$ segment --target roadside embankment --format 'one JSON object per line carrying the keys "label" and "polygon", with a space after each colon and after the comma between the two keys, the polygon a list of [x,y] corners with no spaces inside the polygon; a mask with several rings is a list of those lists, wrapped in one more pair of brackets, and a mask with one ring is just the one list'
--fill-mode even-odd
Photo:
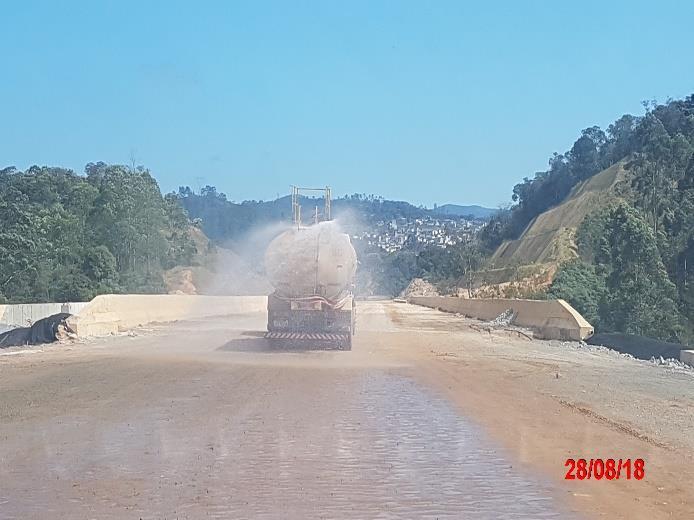
{"label": "roadside embankment", "polygon": [[515,315],[514,324],[532,329],[539,338],[581,341],[591,336],[595,330],[579,313],[563,300],[479,299],[469,299],[454,297],[428,296],[408,298],[409,303],[437,309],[447,312],[459,313],[468,317],[490,321],[511,308]]}
{"label": "roadside embankment", "polygon": [[100,295],[95,298],[76,315],[69,319],[70,327],[80,336],[97,336],[110,334],[154,322],[169,322],[179,320],[258,312],[266,311],[267,296],[209,296],[187,295]]}

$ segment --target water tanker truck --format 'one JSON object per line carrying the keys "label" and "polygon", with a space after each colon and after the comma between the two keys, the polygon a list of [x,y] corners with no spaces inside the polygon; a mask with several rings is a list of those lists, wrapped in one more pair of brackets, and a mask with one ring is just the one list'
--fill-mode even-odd
{"label": "water tanker truck", "polygon": [[[294,225],[274,239],[268,246],[265,256],[265,266],[268,277],[275,290],[268,298],[268,318],[266,339],[303,344],[312,348],[323,347],[350,350],[355,322],[355,305],[352,291],[357,263],[356,253],[347,234],[341,232],[337,224],[330,220],[319,222],[317,209],[314,225],[301,226],[297,195],[293,190]],[[327,188],[325,214],[329,219],[329,188]]]}

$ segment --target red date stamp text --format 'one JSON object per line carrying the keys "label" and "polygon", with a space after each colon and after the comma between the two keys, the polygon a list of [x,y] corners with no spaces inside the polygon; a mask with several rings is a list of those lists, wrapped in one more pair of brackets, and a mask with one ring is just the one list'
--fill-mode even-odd
{"label": "red date stamp text", "polygon": [[600,480],[604,479],[609,480],[630,479],[641,480],[645,477],[645,461],[642,459],[603,459],[599,458],[593,459],[574,459],[570,458],[566,460],[565,465],[568,469],[565,475],[565,480],[589,480],[591,479]]}

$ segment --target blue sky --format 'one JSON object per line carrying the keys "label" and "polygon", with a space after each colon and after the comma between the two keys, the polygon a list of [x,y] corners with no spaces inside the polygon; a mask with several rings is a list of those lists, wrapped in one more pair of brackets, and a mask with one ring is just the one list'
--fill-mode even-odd
{"label": "blue sky", "polygon": [[624,113],[641,113],[641,100],[675,98],[694,93],[694,2],[466,2],[462,1],[398,2],[203,2],[2,2],[0,42],[0,166],[61,165],[81,172],[88,161],[129,163],[132,157],[152,171],[165,192],[186,185],[214,184],[232,200],[269,199],[287,192],[290,184],[333,186],[334,193],[373,193],[418,204],[475,203],[492,206],[509,201],[512,185],[546,166],[550,153],[568,149],[583,128],[596,124],[604,127]]}

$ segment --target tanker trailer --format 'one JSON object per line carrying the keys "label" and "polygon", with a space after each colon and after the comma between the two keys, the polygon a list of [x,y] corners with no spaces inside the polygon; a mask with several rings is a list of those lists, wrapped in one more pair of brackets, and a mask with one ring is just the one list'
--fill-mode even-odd
{"label": "tanker trailer", "polygon": [[341,232],[334,222],[326,221],[307,227],[296,227],[282,233],[271,242],[265,254],[265,266],[268,277],[275,290],[268,298],[268,320],[266,337],[273,340],[285,340],[292,343],[299,342],[315,347],[321,346],[350,350],[355,322],[355,306],[352,290],[357,263],[356,254],[348,235]]}

